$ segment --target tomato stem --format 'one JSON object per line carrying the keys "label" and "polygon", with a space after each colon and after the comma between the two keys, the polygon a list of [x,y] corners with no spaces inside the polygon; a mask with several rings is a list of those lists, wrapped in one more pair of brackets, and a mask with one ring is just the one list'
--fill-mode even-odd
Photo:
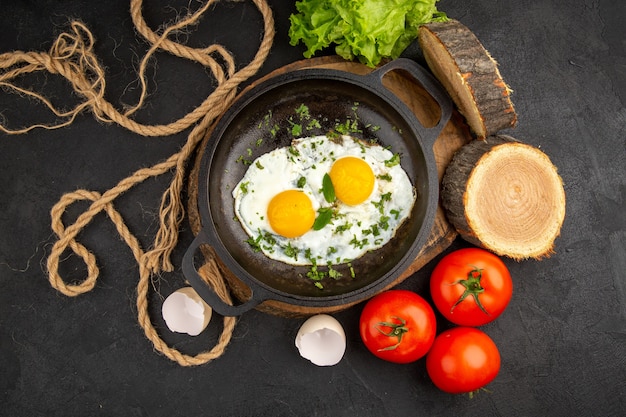
{"label": "tomato stem", "polygon": [[[406,326],[406,320],[399,317],[393,316],[392,318],[399,322],[379,322],[375,328],[382,334],[389,337],[397,337],[397,343],[393,345],[383,348],[377,350],[379,351],[395,350],[400,344],[402,340],[402,336],[410,330]],[[388,331],[384,331],[381,327],[385,327],[391,329]]]}
{"label": "tomato stem", "polygon": [[484,387],[482,387],[472,391],[468,392],[469,397],[470,401],[472,399],[482,391],[487,392],[485,393],[491,394],[492,392]]}
{"label": "tomato stem", "polygon": [[482,277],[482,269],[472,266],[474,268],[468,272],[468,276],[467,279],[460,279],[452,284],[460,284],[465,288],[464,292],[451,308],[450,312],[451,311],[466,298],[471,295],[474,299],[477,305],[485,314],[490,315],[486,310],[480,301],[479,294],[485,291],[481,285],[480,281]]}

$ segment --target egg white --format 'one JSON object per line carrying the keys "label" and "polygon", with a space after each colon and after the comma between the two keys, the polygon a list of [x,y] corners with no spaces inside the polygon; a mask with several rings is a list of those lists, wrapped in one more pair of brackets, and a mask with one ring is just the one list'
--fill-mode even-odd
{"label": "egg white", "polygon": [[[294,265],[336,265],[349,262],[372,250],[382,247],[392,239],[402,222],[409,217],[416,198],[415,190],[408,176],[399,164],[391,164],[395,154],[379,145],[366,143],[348,136],[329,139],[326,135],[295,139],[289,147],[279,148],[261,156],[252,162],[244,176],[232,192],[236,217],[250,238],[248,242],[271,259]],[[285,238],[275,233],[270,226],[266,213],[269,202],[277,193],[290,189],[300,189],[311,199],[314,210],[333,205],[325,201],[322,189],[323,174],[328,173],[335,160],[346,156],[356,156],[368,162],[376,177],[374,190],[366,201],[358,205],[349,206],[338,201],[333,204],[337,215],[321,230],[310,230],[298,238]]]}

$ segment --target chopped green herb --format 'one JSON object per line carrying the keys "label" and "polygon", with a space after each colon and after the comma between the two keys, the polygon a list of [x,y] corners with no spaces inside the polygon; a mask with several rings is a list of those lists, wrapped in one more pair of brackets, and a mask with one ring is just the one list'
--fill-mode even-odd
{"label": "chopped green herb", "polygon": [[297,137],[301,136],[302,132],[302,125],[300,124],[292,124],[291,130],[291,134],[295,137]]}
{"label": "chopped green herb", "polygon": [[311,130],[315,128],[321,129],[321,125],[320,122],[316,119],[314,119],[310,121],[306,127],[307,130]]}
{"label": "chopped green herb", "polygon": [[320,230],[322,229],[331,222],[333,214],[332,208],[326,207],[318,209],[318,215],[314,222],[313,226],[313,230]]}
{"label": "chopped green herb", "polygon": [[259,234],[256,239],[255,239],[251,237],[246,240],[246,244],[247,242],[251,247],[254,252],[260,252],[262,249],[260,242],[263,237],[260,233],[260,231],[259,230]]}
{"label": "chopped green herb", "polygon": [[265,127],[269,126],[270,123],[273,116],[272,111],[273,110],[269,110],[267,114],[264,116],[263,120],[259,123],[258,128],[261,129],[264,125]]}
{"label": "chopped green herb", "polygon": [[306,185],[306,181],[307,183],[306,177],[302,176],[298,179],[297,183],[297,187],[300,188],[302,188]]}
{"label": "chopped green herb", "polygon": [[323,175],[322,186],[322,190],[325,200],[329,203],[334,203],[336,199],[336,197],[334,187],[331,179],[328,173],[327,173]]}
{"label": "chopped green herb", "polygon": [[366,235],[373,234],[371,235],[376,236],[380,235],[380,232],[377,224],[373,224],[369,229],[363,230],[363,234]]}
{"label": "chopped green herb", "polygon": [[323,289],[323,285],[319,281],[326,277],[327,273],[319,270],[317,266],[317,260],[311,257],[310,249],[305,249],[305,256],[312,264],[310,269],[306,275],[311,280],[315,281],[314,285],[319,289]]}
{"label": "chopped green herb", "polygon": [[276,240],[269,232],[265,232],[265,233],[263,236],[263,240],[272,246],[276,244]]}
{"label": "chopped green herb", "polygon": [[297,261],[298,259],[299,249],[297,248],[292,247],[290,242],[288,242],[287,246],[283,247],[283,250],[286,256],[292,258]]}
{"label": "chopped green herb", "polygon": [[397,220],[399,218],[400,212],[396,209],[392,209],[391,211],[390,209],[390,213],[395,217],[393,218]]}
{"label": "chopped green herb", "polygon": [[337,142],[338,138],[342,137],[341,136],[341,134],[335,131],[330,131],[326,133],[326,137],[330,140],[334,142]]}
{"label": "chopped green herb", "polygon": [[260,147],[261,146],[263,142],[263,138],[259,138],[258,140],[257,138],[256,145],[258,147]]}
{"label": "chopped green herb", "polygon": [[387,174],[382,174],[377,176],[377,178],[384,181],[388,181],[388,182],[392,181],[392,176],[390,174],[386,173]]}
{"label": "chopped green herb", "polygon": [[352,226],[352,224],[350,223],[344,223],[344,224],[337,226],[334,231],[336,233],[341,234],[346,231],[350,229]]}
{"label": "chopped green herb", "polygon": [[342,275],[339,271],[335,270],[332,266],[332,263],[329,262],[328,265],[328,276],[331,278],[336,280],[339,279]]}
{"label": "chopped green herb", "polygon": [[255,164],[258,169],[263,170],[264,168],[264,166],[258,161],[257,160]]}
{"label": "chopped green herb", "polygon": [[392,167],[398,165],[400,162],[400,155],[396,153],[390,159],[385,161],[385,166],[390,167]]}
{"label": "chopped green herb", "polygon": [[240,190],[245,194],[247,194],[249,190],[248,188],[249,184],[249,183],[247,180],[246,182],[242,182],[240,185]]}
{"label": "chopped green herb", "polygon": [[381,199],[377,202],[373,201],[372,204],[378,209],[379,213],[383,214],[384,212],[384,208],[385,202],[387,202],[391,200],[391,194],[390,192],[381,195]]}
{"label": "chopped green herb", "polygon": [[356,235],[354,235],[353,239],[348,243],[352,244],[355,248],[362,249],[366,246],[369,242],[367,238],[361,239],[363,240],[358,240],[356,237]]}
{"label": "chopped green herb", "polygon": [[303,119],[308,119],[310,118],[309,109],[305,104],[301,104],[296,110],[296,114],[300,117],[301,121]]}
{"label": "chopped green herb", "polygon": [[344,123],[338,123],[335,125],[335,129],[338,133],[342,134],[355,133],[359,133],[362,131],[358,129],[358,121],[356,120],[347,119]]}
{"label": "chopped green herb", "polygon": [[378,226],[384,230],[388,230],[389,226],[389,224],[388,222],[390,218],[387,216],[381,216],[378,223]]}

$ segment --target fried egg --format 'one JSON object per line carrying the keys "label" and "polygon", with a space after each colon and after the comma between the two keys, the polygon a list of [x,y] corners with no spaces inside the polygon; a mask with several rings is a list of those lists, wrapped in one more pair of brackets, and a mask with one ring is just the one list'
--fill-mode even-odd
{"label": "fried egg", "polygon": [[294,265],[336,265],[350,262],[368,252],[381,247],[391,240],[404,220],[409,217],[416,198],[415,190],[408,176],[399,163],[399,156],[379,145],[366,142],[345,135],[337,137],[318,136],[294,139],[290,146],[276,149],[259,157],[250,164],[244,176],[232,192],[236,217],[249,237],[248,242],[255,250],[262,251],[268,258]]}

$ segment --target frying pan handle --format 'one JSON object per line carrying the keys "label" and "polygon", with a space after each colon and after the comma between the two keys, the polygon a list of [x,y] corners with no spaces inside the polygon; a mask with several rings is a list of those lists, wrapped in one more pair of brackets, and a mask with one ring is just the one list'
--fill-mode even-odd
{"label": "frying pan handle", "polygon": [[211,243],[202,229],[195,238],[183,257],[182,268],[185,277],[201,298],[219,314],[226,316],[238,316],[252,309],[265,300],[264,291],[250,287],[252,294],[251,298],[247,301],[241,304],[235,305],[231,305],[223,301],[207,283],[203,280],[195,266],[194,259],[197,251],[201,245]]}
{"label": "frying pan handle", "polygon": [[[424,140],[433,145],[435,141],[447,123],[451,116],[453,106],[450,98],[445,90],[434,76],[423,67],[411,59],[405,58],[399,58],[393,60],[370,73],[367,77],[369,77],[386,90],[382,82],[385,75],[391,71],[400,70],[404,70],[414,77],[439,105],[441,111],[441,115],[438,122],[435,126],[428,128],[422,125],[418,120]],[[394,94],[394,100],[400,101]]]}

